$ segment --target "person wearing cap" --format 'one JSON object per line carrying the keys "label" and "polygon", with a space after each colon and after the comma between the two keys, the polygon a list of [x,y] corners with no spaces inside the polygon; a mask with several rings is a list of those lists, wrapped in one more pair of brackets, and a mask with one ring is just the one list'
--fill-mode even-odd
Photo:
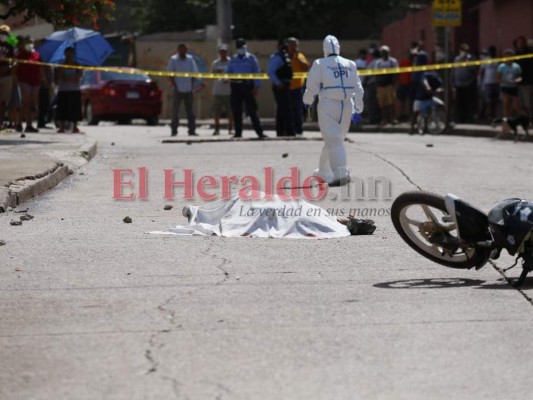
{"label": "person wearing cap", "polygon": [[[12,63],[8,61],[0,61],[0,129],[3,129],[4,118],[7,105],[11,99],[13,83],[13,74]],[[10,33],[10,27],[7,25],[0,25],[0,59],[13,58],[15,50],[13,46],[8,41],[8,37]]]}
{"label": "person wearing cap", "polygon": [[[195,116],[193,110],[193,95],[203,89],[205,85],[199,78],[175,77],[168,77],[173,89],[173,101],[171,125],[171,136],[176,136],[178,131],[179,121],[179,111],[181,103],[184,102],[188,123],[188,132],[189,136],[197,136],[195,131],[196,125]],[[187,53],[188,49],[184,43],[180,43],[177,48],[177,53],[170,57],[167,66],[167,71],[181,73],[198,73],[199,71],[196,63],[192,56]],[[197,86],[194,86],[197,80],[201,83]]]}
{"label": "person wearing cap", "polygon": [[[376,92],[378,104],[381,115],[381,124],[382,126],[388,123],[394,124],[397,122],[395,117],[396,111],[396,104],[395,85],[397,78],[397,74],[380,74],[375,76]],[[377,60],[373,67],[376,69],[382,69],[399,68],[398,60],[390,56],[390,47],[383,45],[379,48],[381,58]]]}
{"label": "person wearing cap", "polygon": [[317,95],[319,97],[318,108],[318,121],[324,142],[323,148],[320,156],[319,169],[315,170],[314,175],[320,177],[331,186],[337,186],[346,185],[351,179],[347,164],[346,150],[344,146],[344,141],[352,120],[356,121],[364,109],[363,100],[364,91],[354,62],[340,56],[340,44],[334,36],[328,35],[324,40],[323,45],[324,57],[314,61],[308,76],[303,101],[309,108]]}
{"label": "person wearing cap", "polygon": [[[214,80],[212,92],[213,94],[213,109],[215,128],[213,135],[220,135],[220,119],[223,111],[228,115],[228,134],[231,134],[233,122],[231,107],[231,100],[230,98],[231,90],[228,79],[218,79]],[[228,52],[228,48],[226,44],[220,44],[218,47],[218,52],[219,58],[213,61],[211,69],[212,73],[226,73],[229,62]]]}
{"label": "person wearing cap", "polygon": [[[231,91],[231,105],[234,119],[235,129],[235,138],[242,138],[242,125],[243,103],[247,114],[249,115],[256,133],[260,139],[264,139],[265,137],[257,112],[257,104],[255,97],[261,84],[260,80],[256,79],[233,79],[230,81]],[[247,51],[246,39],[240,38],[236,40],[237,54],[231,58],[227,69],[227,73],[238,74],[261,73],[260,67],[256,57]]]}
{"label": "person wearing cap", "polygon": [[276,136],[294,136],[294,125],[293,127],[290,87],[293,74],[292,66],[290,57],[287,52],[288,44],[286,39],[281,39],[278,43],[277,51],[271,55],[268,66],[268,75],[272,83],[272,90],[276,104]]}

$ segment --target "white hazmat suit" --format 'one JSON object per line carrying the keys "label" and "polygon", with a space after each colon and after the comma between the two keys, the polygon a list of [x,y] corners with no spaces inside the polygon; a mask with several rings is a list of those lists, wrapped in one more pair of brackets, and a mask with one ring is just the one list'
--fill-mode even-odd
{"label": "white hazmat suit", "polygon": [[321,176],[328,183],[338,185],[346,184],[350,179],[350,173],[347,167],[346,151],[343,143],[351,123],[351,117],[354,112],[361,113],[363,109],[363,97],[364,91],[354,62],[340,56],[340,47],[338,39],[331,35],[327,35],[323,42],[324,58],[315,60],[309,72],[303,100],[304,104],[311,105],[317,94],[319,98],[318,109],[318,122],[324,141],[324,145],[320,158],[319,169],[315,171],[315,175]]}

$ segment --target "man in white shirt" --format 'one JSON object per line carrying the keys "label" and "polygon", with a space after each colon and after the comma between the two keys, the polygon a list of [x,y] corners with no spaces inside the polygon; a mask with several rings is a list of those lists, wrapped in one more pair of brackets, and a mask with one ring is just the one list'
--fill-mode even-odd
{"label": "man in white shirt", "polygon": [[[193,110],[193,94],[202,90],[206,85],[197,78],[175,77],[169,77],[169,80],[174,90],[171,125],[171,136],[176,136],[179,124],[179,109],[182,101],[184,102],[188,121],[188,132],[189,136],[197,136],[195,130],[196,126],[195,121],[195,116]],[[192,56],[187,54],[187,46],[182,43],[178,45],[176,54],[170,57],[167,67],[167,71],[174,72],[180,72],[199,73],[198,68]],[[193,86],[196,80],[202,82],[197,87]]]}
{"label": "man in white shirt", "polygon": [[[231,90],[229,79],[216,79],[213,83],[213,109],[215,128],[213,135],[220,135],[220,119],[222,112],[226,112],[228,119],[228,134],[231,134],[233,122],[231,106],[231,98],[230,100]],[[218,47],[218,52],[219,58],[213,61],[211,71],[214,73],[226,73],[230,59],[228,56],[228,48],[226,44],[220,44]]]}

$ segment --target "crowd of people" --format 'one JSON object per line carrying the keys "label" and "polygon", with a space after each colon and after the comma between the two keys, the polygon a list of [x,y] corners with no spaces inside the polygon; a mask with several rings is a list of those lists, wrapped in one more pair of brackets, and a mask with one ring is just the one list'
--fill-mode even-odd
{"label": "crowd of people", "polygon": [[[8,25],[0,25],[0,58],[13,61],[0,61],[0,129],[16,130],[22,134],[37,132],[49,123],[54,123],[59,132],[79,132],[78,123],[82,118],[80,82],[83,70],[75,68],[52,68],[33,63],[41,59],[30,36],[12,36]],[[524,36],[514,39],[513,46],[499,53],[494,45],[474,56],[466,43],[460,45],[456,56],[451,60],[445,60],[442,51],[426,52],[423,42],[413,42],[397,60],[388,45],[372,46],[360,50],[354,62],[358,70],[376,70],[371,74],[360,77],[365,91],[363,123],[385,125],[411,121],[411,127],[420,113],[427,114],[434,94],[444,89],[442,71],[391,73],[380,73],[378,70],[450,61],[456,63],[484,59],[533,53]],[[450,91],[451,123],[493,122],[497,119],[523,115],[533,120],[533,57],[520,60],[451,69]],[[293,36],[280,40],[270,58],[266,69],[276,107],[276,136],[294,136],[303,134],[304,106],[303,101],[306,79],[296,73],[308,72],[311,65],[299,48],[299,40]],[[220,135],[221,119],[227,118],[228,133],[237,138],[242,136],[244,114],[250,118],[258,138],[265,138],[258,110],[256,96],[263,82],[258,79],[215,79],[212,85],[214,130],[213,135]],[[169,79],[173,92],[173,103],[170,129],[173,136],[178,134],[180,106],[184,104],[187,118],[188,135],[197,135],[193,103],[194,95],[207,87],[202,79],[175,77]],[[235,43],[235,55],[229,55],[228,43],[218,45],[218,56],[212,63],[211,72],[233,74],[260,73],[262,69],[255,55],[249,51],[245,38],[238,38]],[[168,61],[167,70],[174,72],[200,72],[185,43],[180,43],[175,54]],[[66,47],[64,64],[76,65],[75,48]],[[52,119],[52,108],[56,115]]]}
{"label": "crowd of people", "polygon": [[[532,120],[533,116],[533,58],[525,58],[520,60],[501,63],[490,63],[479,66],[456,67],[451,70],[450,89],[451,123],[490,123],[501,118],[510,118],[522,115]],[[434,71],[395,74],[375,75],[364,77],[366,121],[372,124],[395,124],[399,121],[413,121],[419,113],[428,109],[432,97],[437,92],[443,92],[443,71]],[[456,56],[451,60],[446,60],[441,51],[436,51],[432,60],[425,50],[422,42],[413,42],[406,52],[406,56],[398,61],[390,55],[390,48],[384,45],[379,48],[372,46],[368,49],[361,49],[356,63],[359,69],[374,69],[404,67],[446,62],[458,63],[527,54],[533,54],[533,47],[528,45],[525,37],[520,36],[513,43],[513,48],[506,49],[499,54],[495,45],[481,51],[478,58],[471,54],[469,45],[465,43],[460,45]]]}
{"label": "crowd of people", "polygon": [[[80,82],[82,70],[71,68],[56,68],[54,71],[49,67],[33,63],[41,61],[40,55],[35,49],[34,39],[30,36],[12,36],[9,25],[0,25],[0,58],[4,59],[0,64],[0,130],[14,130],[21,133],[21,137],[25,137],[26,133],[36,133],[43,128],[47,128],[47,123],[55,122],[59,133],[65,133],[68,129],[75,134],[79,132],[77,124],[82,118]],[[76,65],[75,52],[74,48],[68,46],[65,50],[65,65]],[[53,107],[56,111],[55,121],[52,121],[52,111]],[[53,86],[57,86],[57,91],[52,90]]]}
{"label": "crowd of people", "polygon": [[[267,70],[272,84],[272,93],[277,106],[276,117],[276,136],[294,136],[303,134],[303,91],[305,87],[305,78],[293,76],[294,72],[308,72],[310,65],[304,54],[299,51],[299,41],[294,36],[279,41],[277,50],[270,58]],[[225,115],[228,119],[228,133],[237,138],[242,137],[244,111],[249,118],[259,139],[265,138],[258,112],[256,97],[262,84],[261,79],[237,79],[215,79],[212,86],[213,103],[214,135],[220,135],[220,119]],[[219,44],[218,49],[218,58],[212,62],[211,72],[234,74],[254,74],[261,73],[261,68],[255,55],[248,51],[246,39],[238,38],[235,43],[236,54],[230,57],[227,44]],[[177,134],[179,108],[180,98],[189,98],[191,102],[193,96],[206,86],[201,79],[184,77],[170,78],[173,89],[174,105],[172,115],[171,136]],[[198,72],[198,68],[192,56],[188,54],[186,44],[180,43],[176,54],[171,57],[167,66],[167,72]],[[185,103],[190,137],[195,135],[195,117],[191,107]]]}

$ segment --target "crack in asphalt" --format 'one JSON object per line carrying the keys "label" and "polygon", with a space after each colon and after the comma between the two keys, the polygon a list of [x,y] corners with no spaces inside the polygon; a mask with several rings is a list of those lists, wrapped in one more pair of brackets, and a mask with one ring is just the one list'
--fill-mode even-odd
{"label": "crack in asphalt", "polygon": [[[415,183],[409,175],[401,168],[393,162],[375,152],[370,151],[361,149],[360,147],[355,147],[358,151],[372,155],[377,158],[390,165],[395,169],[401,173],[408,182],[414,186],[419,190],[424,190],[422,187]],[[525,291],[518,287],[514,287],[512,280],[505,273],[502,269],[498,267],[494,261],[489,260],[490,265],[501,275],[512,288],[516,290],[525,298],[528,303],[533,306],[533,298],[527,295]]]}
{"label": "crack in asphalt", "polygon": [[214,241],[210,241],[206,249],[200,252],[202,254],[209,257],[214,260],[220,260],[218,264],[214,267],[220,270],[224,274],[224,278],[220,281],[214,285],[219,285],[225,283],[229,279],[230,275],[228,271],[223,267],[232,263],[228,258],[221,257],[216,254],[212,254],[211,252],[216,245],[217,245]]}
{"label": "crack in asphalt", "polygon": [[[160,365],[154,354],[156,350],[162,349],[165,345],[164,341],[159,341],[161,335],[172,332],[172,328],[176,326],[176,317],[176,312],[168,307],[169,305],[177,296],[175,295],[170,297],[160,304],[156,308],[170,324],[171,328],[169,329],[158,331],[151,335],[148,341],[149,348],[145,350],[144,356],[149,364],[149,368],[145,373],[145,375],[157,373]],[[172,389],[176,398],[180,398],[179,383],[175,378],[167,376],[161,376],[160,379],[167,380],[172,382]],[[179,324],[177,327],[182,327]]]}
{"label": "crack in asphalt", "polygon": [[509,278],[501,268],[497,266],[497,265],[493,260],[489,260],[489,262],[494,269],[506,280],[509,285],[510,285],[516,290],[533,306],[533,298],[527,295],[527,294],[524,290],[519,287],[515,287],[512,282],[511,278]]}
{"label": "crack in asphalt", "polygon": [[[176,378],[167,376],[162,376],[161,379],[171,382],[172,388],[173,391],[176,399],[180,399],[181,395],[180,387],[180,383]],[[186,397],[185,395],[184,400],[188,400],[190,399],[187,395]]]}
{"label": "crack in asphalt", "polygon": [[172,296],[163,303],[158,306],[157,309],[167,317],[169,321],[172,325],[175,325],[175,317],[176,311],[165,308],[170,302],[176,298],[176,296]]}
{"label": "crack in asphalt", "polygon": [[423,190],[419,185],[415,183],[412,179],[404,170],[394,163],[386,158],[382,156],[377,153],[367,150],[364,150],[356,146],[356,150],[365,153],[372,155],[377,158],[390,165],[395,169],[400,172],[400,174],[404,176],[407,181],[415,187],[420,190]]}

